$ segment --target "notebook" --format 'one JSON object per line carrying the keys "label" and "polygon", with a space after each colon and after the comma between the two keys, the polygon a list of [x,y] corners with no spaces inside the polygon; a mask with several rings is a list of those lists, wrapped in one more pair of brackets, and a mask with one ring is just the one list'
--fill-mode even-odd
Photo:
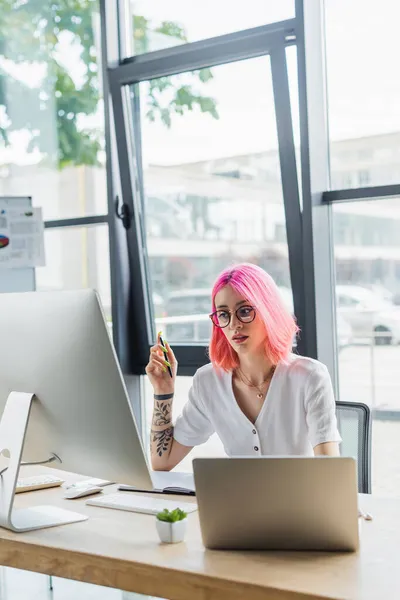
{"label": "notebook", "polygon": [[193,474],[191,473],[158,471],[154,472],[151,472],[151,476],[153,484],[153,490],[147,490],[123,484],[118,485],[118,489],[122,491],[147,492],[151,491],[152,493],[167,494],[186,495],[195,496],[195,488]]}

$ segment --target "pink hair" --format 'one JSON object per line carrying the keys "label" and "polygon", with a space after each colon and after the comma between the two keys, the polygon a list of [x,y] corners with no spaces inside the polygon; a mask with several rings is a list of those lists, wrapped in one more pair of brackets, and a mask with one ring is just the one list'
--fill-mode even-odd
{"label": "pink hair", "polygon": [[[215,297],[222,288],[229,285],[256,309],[258,316],[264,325],[266,334],[265,351],[266,355],[275,366],[280,361],[286,359],[291,351],[294,337],[298,330],[295,320],[286,307],[283,301],[277,286],[269,274],[256,265],[248,263],[242,263],[226,269],[218,277],[213,287],[212,294],[212,310],[216,311]],[[221,329],[213,325],[212,334],[209,349],[210,358],[214,366],[221,368],[226,371],[230,371],[239,365],[238,356],[229,343]]]}

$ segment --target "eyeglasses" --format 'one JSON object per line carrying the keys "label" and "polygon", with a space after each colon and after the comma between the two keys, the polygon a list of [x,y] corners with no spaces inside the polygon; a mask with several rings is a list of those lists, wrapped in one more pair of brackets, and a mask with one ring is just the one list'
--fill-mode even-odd
{"label": "eyeglasses", "polygon": [[232,314],[234,313],[239,321],[243,323],[251,323],[255,319],[256,313],[255,308],[249,305],[240,306],[236,311],[231,311],[223,309],[217,310],[209,315],[213,323],[216,327],[223,328],[227,327],[231,321]]}

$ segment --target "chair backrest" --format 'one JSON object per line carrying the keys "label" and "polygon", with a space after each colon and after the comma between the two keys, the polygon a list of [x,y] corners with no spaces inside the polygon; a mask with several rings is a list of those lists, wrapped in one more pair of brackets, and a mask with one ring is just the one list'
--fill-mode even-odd
{"label": "chair backrest", "polygon": [[368,406],[361,403],[344,402],[338,401],[336,404],[336,411],[338,426],[342,439],[340,450],[341,456],[350,456],[357,459],[358,475],[358,491],[361,493],[371,493],[371,414]]}

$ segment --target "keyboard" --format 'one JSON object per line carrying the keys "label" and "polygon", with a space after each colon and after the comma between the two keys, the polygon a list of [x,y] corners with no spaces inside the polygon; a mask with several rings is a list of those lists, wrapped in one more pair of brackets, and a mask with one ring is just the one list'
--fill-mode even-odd
{"label": "keyboard", "polygon": [[48,475],[38,475],[36,476],[24,477],[17,480],[17,483],[15,493],[19,493],[26,492],[48,488],[57,487],[63,484],[64,480],[60,478],[54,476]]}
{"label": "keyboard", "polygon": [[197,510],[197,505],[192,503],[182,502],[178,500],[165,500],[158,498],[151,498],[144,496],[139,496],[129,492],[120,494],[122,493],[109,494],[87,500],[85,504],[100,507],[155,515],[165,509],[173,510],[178,507],[188,513],[193,512]]}

